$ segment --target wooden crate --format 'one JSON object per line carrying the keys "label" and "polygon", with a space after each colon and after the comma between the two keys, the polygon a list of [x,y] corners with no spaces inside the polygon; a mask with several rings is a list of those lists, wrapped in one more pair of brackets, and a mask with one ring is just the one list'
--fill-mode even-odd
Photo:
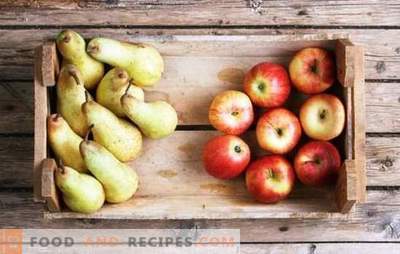
{"label": "wooden crate", "polygon": [[[346,216],[356,202],[364,202],[366,193],[365,152],[364,59],[363,49],[352,44],[346,35],[318,35],[246,36],[174,36],[136,37],[131,40],[146,42],[158,48],[165,59],[166,71],[161,81],[153,88],[146,91],[147,100],[164,99],[171,103],[177,110],[179,117],[179,128],[172,136],[159,140],[145,139],[142,157],[130,163],[140,176],[140,186],[136,196],[125,203],[114,205],[106,204],[99,212],[89,215],[70,212],[63,206],[54,183],[55,162],[50,157],[46,137],[46,117],[55,111],[54,106],[55,97],[54,86],[58,75],[59,65],[54,41],[46,43],[36,50],[34,90],[35,94],[34,177],[34,197],[37,202],[47,202],[46,218],[91,218],[114,219],[191,219],[195,218],[218,219],[249,218],[314,218],[338,216]],[[332,91],[341,97],[347,112],[346,127],[343,133],[335,142],[339,146],[344,162],[336,187],[319,189],[303,186],[298,182],[288,199],[274,205],[262,204],[255,202],[246,191],[243,177],[228,181],[217,180],[207,175],[203,169],[201,159],[201,149],[209,138],[219,134],[209,126],[207,115],[208,107],[214,95],[223,90],[230,89],[241,89],[241,83],[244,73],[254,64],[263,61],[270,61],[286,65],[296,51],[309,46],[318,46],[335,51],[337,66],[337,83]],[[250,131],[244,138],[251,144],[253,156],[263,155],[254,140],[254,131]]]}

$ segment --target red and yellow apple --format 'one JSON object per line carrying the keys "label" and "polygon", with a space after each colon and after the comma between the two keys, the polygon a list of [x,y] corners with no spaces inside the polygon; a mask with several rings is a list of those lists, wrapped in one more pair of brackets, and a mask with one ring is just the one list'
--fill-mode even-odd
{"label": "red and yellow apple", "polygon": [[298,119],[293,113],[286,109],[282,108],[276,108],[268,111],[263,114],[258,121],[256,129],[256,135],[258,143],[260,147],[272,153],[277,154],[284,154],[292,150],[296,145],[299,141],[301,137],[301,127],[300,123]]}
{"label": "red and yellow apple", "polygon": [[321,48],[306,48],[297,52],[289,64],[289,72],[292,83],[300,92],[307,94],[313,94],[320,93],[326,90],[334,83],[336,71],[335,69],[335,65],[332,54],[326,50]]}
{"label": "red and yellow apple", "polygon": [[282,155],[270,155],[262,158],[251,163],[248,168],[246,174],[246,185],[248,190],[258,201],[266,203],[275,203],[286,198],[293,188],[295,181],[295,174],[291,165]]}
{"label": "red and yellow apple", "polygon": [[248,145],[240,138],[236,136],[232,135],[224,135],[222,136],[218,136],[211,139],[207,142],[203,149],[203,163],[204,167],[209,174],[217,178],[222,179],[230,179],[235,177],[239,175],[244,171],[248,164],[250,160],[250,150]]}
{"label": "red and yellow apple", "polygon": [[328,142],[324,141],[311,141],[305,145],[300,148],[295,157],[294,162],[294,166],[296,174],[299,179],[303,184],[307,185],[316,186],[320,186],[328,183],[333,180],[340,170],[341,162],[340,154],[339,153],[335,146]]}
{"label": "red and yellow apple", "polygon": [[222,131],[226,134],[238,135],[243,133],[249,128],[252,123],[254,118],[254,114],[252,104],[249,98],[245,93],[238,91],[233,90],[229,90],[220,93],[216,95],[211,104],[209,110],[209,120],[212,126],[218,130]]}
{"label": "red and yellow apple", "polygon": [[267,62],[263,62],[256,65],[249,70],[245,76],[244,81],[244,90],[254,104],[261,107],[278,107],[283,105],[287,99],[290,93],[291,89],[290,79],[286,70],[282,65]]}
{"label": "red and yellow apple", "polygon": [[319,140],[327,141],[332,139],[340,135],[344,127],[345,121],[345,110],[343,105],[339,99],[336,96],[328,94],[318,94],[320,95],[315,95],[307,99],[303,104],[300,109],[300,121],[304,131],[308,136],[314,139]]}

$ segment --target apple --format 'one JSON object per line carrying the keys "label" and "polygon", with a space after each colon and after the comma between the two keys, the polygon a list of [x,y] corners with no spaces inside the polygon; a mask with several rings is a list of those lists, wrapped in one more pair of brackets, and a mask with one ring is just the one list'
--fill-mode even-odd
{"label": "apple", "polygon": [[278,107],[283,105],[288,98],[291,90],[291,86],[289,77],[287,72],[285,68],[281,65],[267,62],[263,62],[256,65],[249,70],[245,76],[244,81],[244,90],[254,104],[261,107]]}
{"label": "apple", "polygon": [[289,72],[292,83],[300,92],[307,94],[314,94],[323,92],[331,86],[334,82],[336,73],[334,60],[332,54],[326,50],[321,48],[306,48],[297,52],[289,64]]}
{"label": "apple", "polygon": [[336,176],[339,171],[341,164],[341,160],[340,155],[338,151],[335,146],[330,143],[326,141],[311,141],[300,148],[295,157],[294,162],[294,166],[296,174],[299,179],[303,184],[307,185],[316,186],[320,186],[329,183]]}
{"label": "apple", "polygon": [[251,163],[246,172],[246,185],[248,190],[258,201],[266,203],[275,203],[286,198],[293,188],[295,181],[295,174],[291,165],[282,155],[269,155]]}
{"label": "apple", "polygon": [[296,145],[299,141],[301,137],[301,126],[299,121],[297,117],[290,111],[286,109],[282,108],[276,108],[268,111],[263,114],[258,121],[256,128],[256,134],[257,140],[261,148],[275,154],[284,154],[292,150]]}
{"label": "apple", "polygon": [[244,171],[248,164],[250,160],[250,150],[248,145],[240,138],[236,136],[232,135],[224,135],[222,136],[218,136],[213,138],[207,142],[203,149],[203,161],[204,167],[209,174],[217,178],[222,179],[230,179],[235,177],[239,175]]}
{"label": "apple", "polygon": [[336,96],[328,94],[320,94],[312,96],[306,100],[303,104],[300,109],[300,121],[304,131],[308,136],[314,139],[319,140],[327,141],[332,139],[340,135],[344,127],[345,121],[345,110],[343,105],[339,99]]}
{"label": "apple", "polygon": [[253,107],[251,102],[249,98],[245,93],[238,91],[233,90],[229,90],[220,93],[216,95],[211,104],[209,108],[209,120],[212,126],[218,130],[222,131],[226,134],[238,135],[243,133],[249,128],[253,121],[254,117]]}

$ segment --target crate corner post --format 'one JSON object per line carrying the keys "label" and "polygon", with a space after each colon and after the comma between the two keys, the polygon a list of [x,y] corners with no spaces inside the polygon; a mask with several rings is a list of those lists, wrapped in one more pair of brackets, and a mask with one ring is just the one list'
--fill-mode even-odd
{"label": "crate corner post", "polygon": [[33,173],[33,198],[35,202],[47,202],[43,196],[42,176],[44,163],[47,156],[47,117],[49,114],[49,104],[48,91],[47,87],[55,85],[59,67],[58,62],[55,43],[53,42],[47,42],[35,48],[34,61],[34,84],[33,82],[34,90],[34,148]]}

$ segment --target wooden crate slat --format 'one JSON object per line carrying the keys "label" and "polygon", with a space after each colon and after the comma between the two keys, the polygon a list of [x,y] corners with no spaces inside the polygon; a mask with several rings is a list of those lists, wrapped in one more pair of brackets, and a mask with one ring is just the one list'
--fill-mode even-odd
{"label": "wooden crate slat", "polygon": [[60,212],[61,210],[60,202],[58,192],[56,188],[54,176],[57,166],[56,162],[52,159],[44,159],[42,163],[41,189],[41,193],[42,197],[46,200],[47,207],[50,212]]}
{"label": "wooden crate slat", "polygon": [[[298,34],[316,33],[317,34],[331,33],[344,34],[350,34],[353,42],[358,45],[362,45],[366,50],[366,79],[400,79],[400,65],[398,49],[400,46],[400,33],[395,29],[384,30],[382,29],[348,29],[295,29]],[[38,46],[46,40],[53,40],[60,29],[0,29],[0,43],[3,47],[9,49],[0,51],[0,71],[2,74],[2,79],[13,80],[31,80],[33,75],[31,66],[33,63],[33,54],[32,49]],[[134,41],[139,40],[146,40],[146,36],[150,35],[155,36],[160,43],[156,45],[162,52],[167,46],[161,43],[167,41],[177,34],[218,35],[233,35],[237,34],[246,35],[268,35],[281,34],[286,35],[293,32],[289,29],[217,29],[150,29],[112,29],[108,28],[96,29],[76,28],[75,30],[80,33],[86,38],[102,35],[108,37]]]}
{"label": "wooden crate slat", "polygon": [[34,150],[33,167],[33,171],[34,201],[43,201],[43,198],[41,194],[41,174],[42,160],[47,157],[47,133],[46,120],[48,111],[47,110],[47,90],[45,86],[43,86],[42,74],[42,65],[43,47],[38,47],[35,51],[36,60],[35,65],[34,93],[35,98],[34,101],[34,113],[35,117],[34,124],[35,131],[34,138]]}
{"label": "wooden crate slat", "polygon": [[[134,0],[109,1],[105,0],[74,1],[70,0],[59,3],[48,0],[37,2],[20,1],[7,1],[0,3],[0,15],[3,19],[2,25],[28,25],[33,26],[50,24],[59,26],[88,24],[102,26],[106,25],[123,26],[178,26],[186,25],[203,26],[248,26],[284,25],[333,26],[376,26],[383,25],[394,26],[398,25],[399,13],[399,3],[394,0],[377,1],[371,0],[354,0],[349,3],[345,1],[309,1],[305,0],[297,1],[284,0],[278,3],[274,1],[264,1],[260,4],[260,8],[252,8],[250,2],[239,0],[221,1],[199,0],[186,0],[174,2],[166,1],[159,2]],[[24,19],[18,18],[23,15]]]}

